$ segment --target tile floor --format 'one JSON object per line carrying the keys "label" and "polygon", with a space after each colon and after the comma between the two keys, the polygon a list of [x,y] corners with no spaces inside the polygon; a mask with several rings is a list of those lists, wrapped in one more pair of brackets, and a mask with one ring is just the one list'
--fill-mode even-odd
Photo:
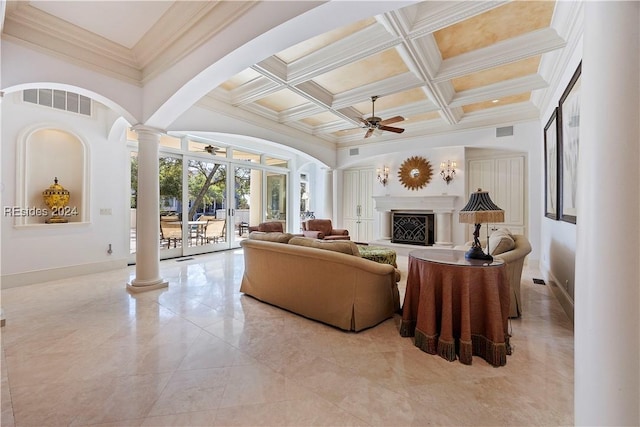
{"label": "tile floor", "polygon": [[[2,329],[1,390],[2,426],[318,426],[573,425],[573,328],[548,287],[531,283],[538,271],[525,271],[523,292],[525,314],[511,323],[513,352],[504,367],[493,368],[477,356],[470,367],[421,352],[410,339],[398,336],[399,315],[361,333],[347,333],[261,303],[238,292],[243,268],[242,251],[236,250],[194,257],[186,261],[161,261],[162,276],[171,282],[168,289],[133,295],[126,292],[125,285],[134,275],[134,267],[1,291],[6,324]],[[407,257],[399,257],[399,265],[406,273]]]}

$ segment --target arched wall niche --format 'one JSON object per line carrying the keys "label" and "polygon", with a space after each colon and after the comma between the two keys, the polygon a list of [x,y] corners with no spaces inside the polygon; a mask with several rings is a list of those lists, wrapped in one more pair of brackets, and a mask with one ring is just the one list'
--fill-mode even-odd
{"label": "arched wall niche", "polygon": [[[29,225],[44,224],[51,215],[44,201],[42,193],[53,184],[55,179],[70,193],[70,200],[63,214],[69,223],[81,223],[89,221],[88,196],[88,181],[87,146],[83,140],[72,132],[56,127],[45,125],[24,133],[18,142],[21,146],[18,151],[23,159],[17,163],[22,166],[18,171],[18,181],[17,195],[18,207],[27,210],[22,214],[16,217],[16,225]],[[54,224],[51,226],[64,226],[64,224]]]}

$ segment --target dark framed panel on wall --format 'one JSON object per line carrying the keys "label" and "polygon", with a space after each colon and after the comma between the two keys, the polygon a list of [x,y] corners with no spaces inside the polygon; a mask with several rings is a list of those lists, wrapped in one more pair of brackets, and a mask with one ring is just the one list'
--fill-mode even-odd
{"label": "dark framed panel on wall", "polygon": [[559,101],[558,114],[559,133],[558,144],[560,154],[558,168],[559,173],[558,186],[560,191],[559,202],[559,216],[560,220],[575,224],[577,219],[576,201],[578,178],[578,163],[580,123],[581,63],[580,63]]}
{"label": "dark framed panel on wall", "polygon": [[559,129],[557,117],[558,108],[556,108],[552,114],[544,129],[544,143],[545,165],[545,217],[553,219],[559,219],[559,191],[558,180],[559,172],[558,168],[559,162],[559,156],[558,135]]}

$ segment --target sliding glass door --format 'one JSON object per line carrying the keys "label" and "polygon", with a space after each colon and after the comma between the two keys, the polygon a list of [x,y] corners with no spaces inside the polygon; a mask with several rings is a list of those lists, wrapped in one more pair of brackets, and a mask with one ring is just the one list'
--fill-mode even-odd
{"label": "sliding glass door", "polygon": [[195,158],[188,158],[185,177],[187,189],[184,195],[186,200],[183,210],[186,244],[183,253],[187,255],[206,252],[214,250],[225,249],[229,248],[229,231],[227,213],[228,209],[227,178],[228,165],[214,160]]}
{"label": "sliding glass door", "polygon": [[[265,221],[281,221],[286,231],[287,211],[287,161],[249,152],[216,146],[196,141],[167,138],[161,145],[159,160],[159,200],[160,226],[158,230],[161,260],[239,247],[240,241],[248,236],[250,227]],[[145,220],[137,215],[137,201],[138,161],[136,148],[133,144],[130,153],[130,208],[128,233],[130,244],[130,262],[135,263],[137,222]]]}

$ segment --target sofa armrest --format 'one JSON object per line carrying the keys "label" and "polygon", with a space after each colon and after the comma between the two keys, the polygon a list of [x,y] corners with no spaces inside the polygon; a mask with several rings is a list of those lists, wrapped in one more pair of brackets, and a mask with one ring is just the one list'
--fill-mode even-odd
{"label": "sofa armrest", "polygon": [[348,230],[344,229],[332,229],[331,234],[332,235],[341,235],[348,236],[349,234]]}
{"label": "sofa armrest", "polygon": [[302,232],[305,238],[306,237],[317,239],[324,239],[324,233],[320,232],[322,231],[307,230],[303,230]]}

